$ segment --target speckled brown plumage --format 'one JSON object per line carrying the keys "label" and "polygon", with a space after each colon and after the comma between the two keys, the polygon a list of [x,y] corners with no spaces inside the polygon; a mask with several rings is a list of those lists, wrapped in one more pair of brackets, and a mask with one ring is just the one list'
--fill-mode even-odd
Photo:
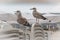
{"label": "speckled brown plumage", "polygon": [[17,17],[17,21],[18,23],[23,25],[26,26],[31,26],[29,23],[26,18],[22,17],[21,12],[19,11],[16,12]]}
{"label": "speckled brown plumage", "polygon": [[33,10],[33,13],[32,13],[35,18],[40,19],[46,20],[48,18],[46,18],[38,12],[36,8],[32,8],[31,10]]}

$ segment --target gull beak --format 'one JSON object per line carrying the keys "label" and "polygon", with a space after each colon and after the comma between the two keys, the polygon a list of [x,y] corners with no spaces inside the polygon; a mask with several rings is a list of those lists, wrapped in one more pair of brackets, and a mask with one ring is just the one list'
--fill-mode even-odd
{"label": "gull beak", "polygon": [[14,14],[17,15],[17,13]]}
{"label": "gull beak", "polygon": [[34,10],[32,8],[29,10]]}
{"label": "gull beak", "polygon": [[16,13],[15,14],[16,16]]}

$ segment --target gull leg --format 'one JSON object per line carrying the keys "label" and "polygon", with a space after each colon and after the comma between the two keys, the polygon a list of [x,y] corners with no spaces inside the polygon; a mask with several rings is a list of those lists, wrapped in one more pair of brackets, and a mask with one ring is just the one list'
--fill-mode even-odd
{"label": "gull leg", "polygon": [[39,20],[38,18],[38,22],[39,24]]}
{"label": "gull leg", "polygon": [[36,19],[36,24],[37,22],[37,17]]}

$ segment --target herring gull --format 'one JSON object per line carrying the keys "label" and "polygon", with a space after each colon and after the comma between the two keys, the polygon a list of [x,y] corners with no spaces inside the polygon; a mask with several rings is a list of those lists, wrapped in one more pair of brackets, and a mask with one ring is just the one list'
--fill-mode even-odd
{"label": "herring gull", "polygon": [[25,26],[29,26],[30,27],[31,26],[25,17],[22,16],[21,11],[17,10],[15,14],[17,15],[17,21],[20,25],[21,24]]}
{"label": "herring gull", "polygon": [[33,10],[33,15],[36,19],[36,23],[38,21],[39,22],[38,18],[39,19],[47,20],[46,19],[48,18],[45,18],[42,14],[38,12],[36,8],[32,8],[29,10]]}

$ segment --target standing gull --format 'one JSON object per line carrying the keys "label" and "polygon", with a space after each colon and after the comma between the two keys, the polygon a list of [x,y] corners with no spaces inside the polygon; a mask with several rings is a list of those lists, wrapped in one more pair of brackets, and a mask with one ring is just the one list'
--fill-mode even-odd
{"label": "standing gull", "polygon": [[23,17],[20,11],[18,9],[18,12],[17,10],[15,14],[17,15],[17,21],[18,23],[23,25],[26,26],[31,26],[27,20],[27,19]]}
{"label": "standing gull", "polygon": [[36,8],[32,8],[32,9],[29,10],[33,10],[33,15],[36,19],[36,23],[38,21],[39,22],[38,18],[39,19],[47,20],[45,19],[48,19],[43,16],[41,16],[43,15],[36,11],[38,10]]}

